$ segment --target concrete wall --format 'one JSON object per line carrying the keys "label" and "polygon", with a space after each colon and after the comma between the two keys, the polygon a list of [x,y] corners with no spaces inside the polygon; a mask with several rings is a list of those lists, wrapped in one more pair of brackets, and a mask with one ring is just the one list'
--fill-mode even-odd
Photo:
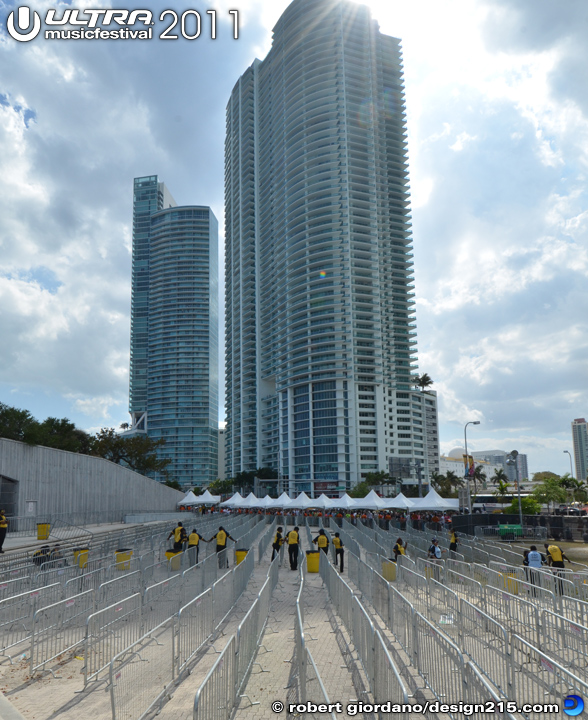
{"label": "concrete wall", "polygon": [[[27,502],[36,501],[36,515],[60,513],[76,514],[89,512],[110,514],[115,519],[131,513],[150,512],[173,512],[184,494],[121,466],[100,458],[38,446],[31,446],[15,441],[0,438],[0,476],[17,482],[17,497],[11,514],[21,516],[33,514]],[[5,481],[1,484],[4,490],[7,485],[16,486]]]}

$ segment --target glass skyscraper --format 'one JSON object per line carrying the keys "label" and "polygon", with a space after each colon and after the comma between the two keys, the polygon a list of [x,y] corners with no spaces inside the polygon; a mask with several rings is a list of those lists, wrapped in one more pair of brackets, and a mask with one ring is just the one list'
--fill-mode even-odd
{"label": "glass skyscraper", "polygon": [[416,337],[402,63],[399,40],[381,34],[367,7],[340,0],[294,0],[274,27],[272,48],[264,61],[256,60],[236,83],[227,107],[225,153],[226,271],[226,334],[227,474],[269,466],[296,484],[290,488],[333,492],[350,487],[369,471],[387,470],[390,456],[402,458],[410,470],[406,482],[415,482],[419,474],[425,483],[438,458],[436,394],[415,391]]}
{"label": "glass skyscraper", "polygon": [[171,460],[168,470],[170,477],[185,487],[209,483],[218,476],[218,223],[210,207],[178,206],[156,175],[134,179],[130,394],[131,433],[145,432],[154,439],[164,438],[167,442],[158,455]]}

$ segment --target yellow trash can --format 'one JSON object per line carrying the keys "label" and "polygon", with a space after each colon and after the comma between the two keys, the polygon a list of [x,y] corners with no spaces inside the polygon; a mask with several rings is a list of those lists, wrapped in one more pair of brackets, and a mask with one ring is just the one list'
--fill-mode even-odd
{"label": "yellow trash can", "polygon": [[503,579],[505,588],[510,594],[517,595],[519,594],[519,584],[517,579],[515,575],[511,573],[507,573],[506,575],[503,575]]}
{"label": "yellow trash can", "polygon": [[392,561],[382,561],[382,574],[384,578],[389,582],[396,581],[396,563]]}
{"label": "yellow trash can", "polygon": [[170,565],[170,569],[173,571],[179,571],[181,568],[181,558],[182,552],[166,551],[165,555]]}
{"label": "yellow trash can", "polygon": [[78,565],[81,568],[85,568],[87,565],[89,552],[89,548],[75,548],[73,552],[74,556],[74,563]]}
{"label": "yellow trash can", "polygon": [[37,523],[37,540],[45,540],[49,538],[50,534],[50,527],[51,527],[49,523]]}
{"label": "yellow trash can", "polygon": [[131,559],[133,554],[133,550],[129,549],[120,549],[115,552],[116,564],[116,570],[129,570],[131,565]]}
{"label": "yellow trash can", "polygon": [[320,553],[321,551],[317,550],[306,551],[307,569],[307,573],[319,573]]}
{"label": "yellow trash can", "polygon": [[237,565],[241,563],[245,558],[249,550],[247,549],[237,549],[236,552],[236,563]]}

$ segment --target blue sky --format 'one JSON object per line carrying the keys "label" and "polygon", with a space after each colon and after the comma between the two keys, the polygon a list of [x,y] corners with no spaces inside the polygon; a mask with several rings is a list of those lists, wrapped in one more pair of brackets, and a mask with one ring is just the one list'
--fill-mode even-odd
{"label": "blue sky", "polygon": [[[588,236],[588,88],[586,84],[588,4],[581,0],[534,0],[417,0],[411,3],[373,0],[370,5],[382,31],[401,38],[404,55],[413,215],[420,370],[431,374],[439,395],[442,450],[461,444],[465,421],[481,420],[480,426],[469,428],[468,443],[475,450],[498,448],[528,453],[530,470],[569,471],[570,420],[588,415],[587,312]],[[40,36],[27,44],[14,41],[6,32],[6,17],[18,4],[0,1],[0,401],[29,409],[36,417],[65,416],[90,431],[127,421],[132,180],[136,175],[159,174],[179,203],[211,205],[222,227],[224,112],[233,84],[256,56],[263,59],[271,43],[271,29],[288,3],[283,0],[245,0],[170,4],[175,11],[217,9],[217,40],[203,36],[193,41],[46,41]],[[62,4],[39,2],[29,7],[44,16],[46,8],[93,7],[89,2]],[[228,9],[240,10],[240,38],[234,41]],[[146,1],[141,7],[160,12],[160,6]]]}

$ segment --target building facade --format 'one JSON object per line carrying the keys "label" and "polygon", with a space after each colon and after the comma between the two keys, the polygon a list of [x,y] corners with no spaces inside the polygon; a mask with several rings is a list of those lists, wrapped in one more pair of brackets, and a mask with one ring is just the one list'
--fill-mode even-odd
{"label": "building facade", "polygon": [[486,451],[469,452],[469,453],[476,461],[479,460],[487,462],[494,466],[503,470],[507,476],[510,483],[515,483],[517,478],[517,471],[519,481],[530,480],[529,475],[527,458],[526,454],[518,453],[516,460],[516,470],[514,465],[510,465],[506,463],[508,452],[501,450],[490,450]]}
{"label": "building facade", "polygon": [[571,424],[573,445],[575,472],[575,477],[579,480],[588,480],[588,425],[585,418],[577,418]]}
{"label": "building facade", "polygon": [[366,7],[339,0],[293,0],[274,28],[272,48],[264,61],[256,60],[236,83],[227,107],[225,153],[226,274],[226,459],[228,475],[269,466],[290,482],[290,490],[338,493],[356,484],[368,472],[387,469],[390,455],[421,462],[423,478],[429,477],[438,450],[427,445],[436,413],[436,394],[415,392],[416,336],[402,61],[399,40],[381,34]]}
{"label": "building facade", "polygon": [[218,224],[210,208],[202,206],[177,206],[163,183],[155,175],[134,180],[133,253],[131,328],[130,411],[132,418],[131,433],[144,432],[154,439],[165,438],[166,444],[157,454],[171,461],[167,469],[170,477],[185,487],[206,484],[217,478],[218,465]]}

